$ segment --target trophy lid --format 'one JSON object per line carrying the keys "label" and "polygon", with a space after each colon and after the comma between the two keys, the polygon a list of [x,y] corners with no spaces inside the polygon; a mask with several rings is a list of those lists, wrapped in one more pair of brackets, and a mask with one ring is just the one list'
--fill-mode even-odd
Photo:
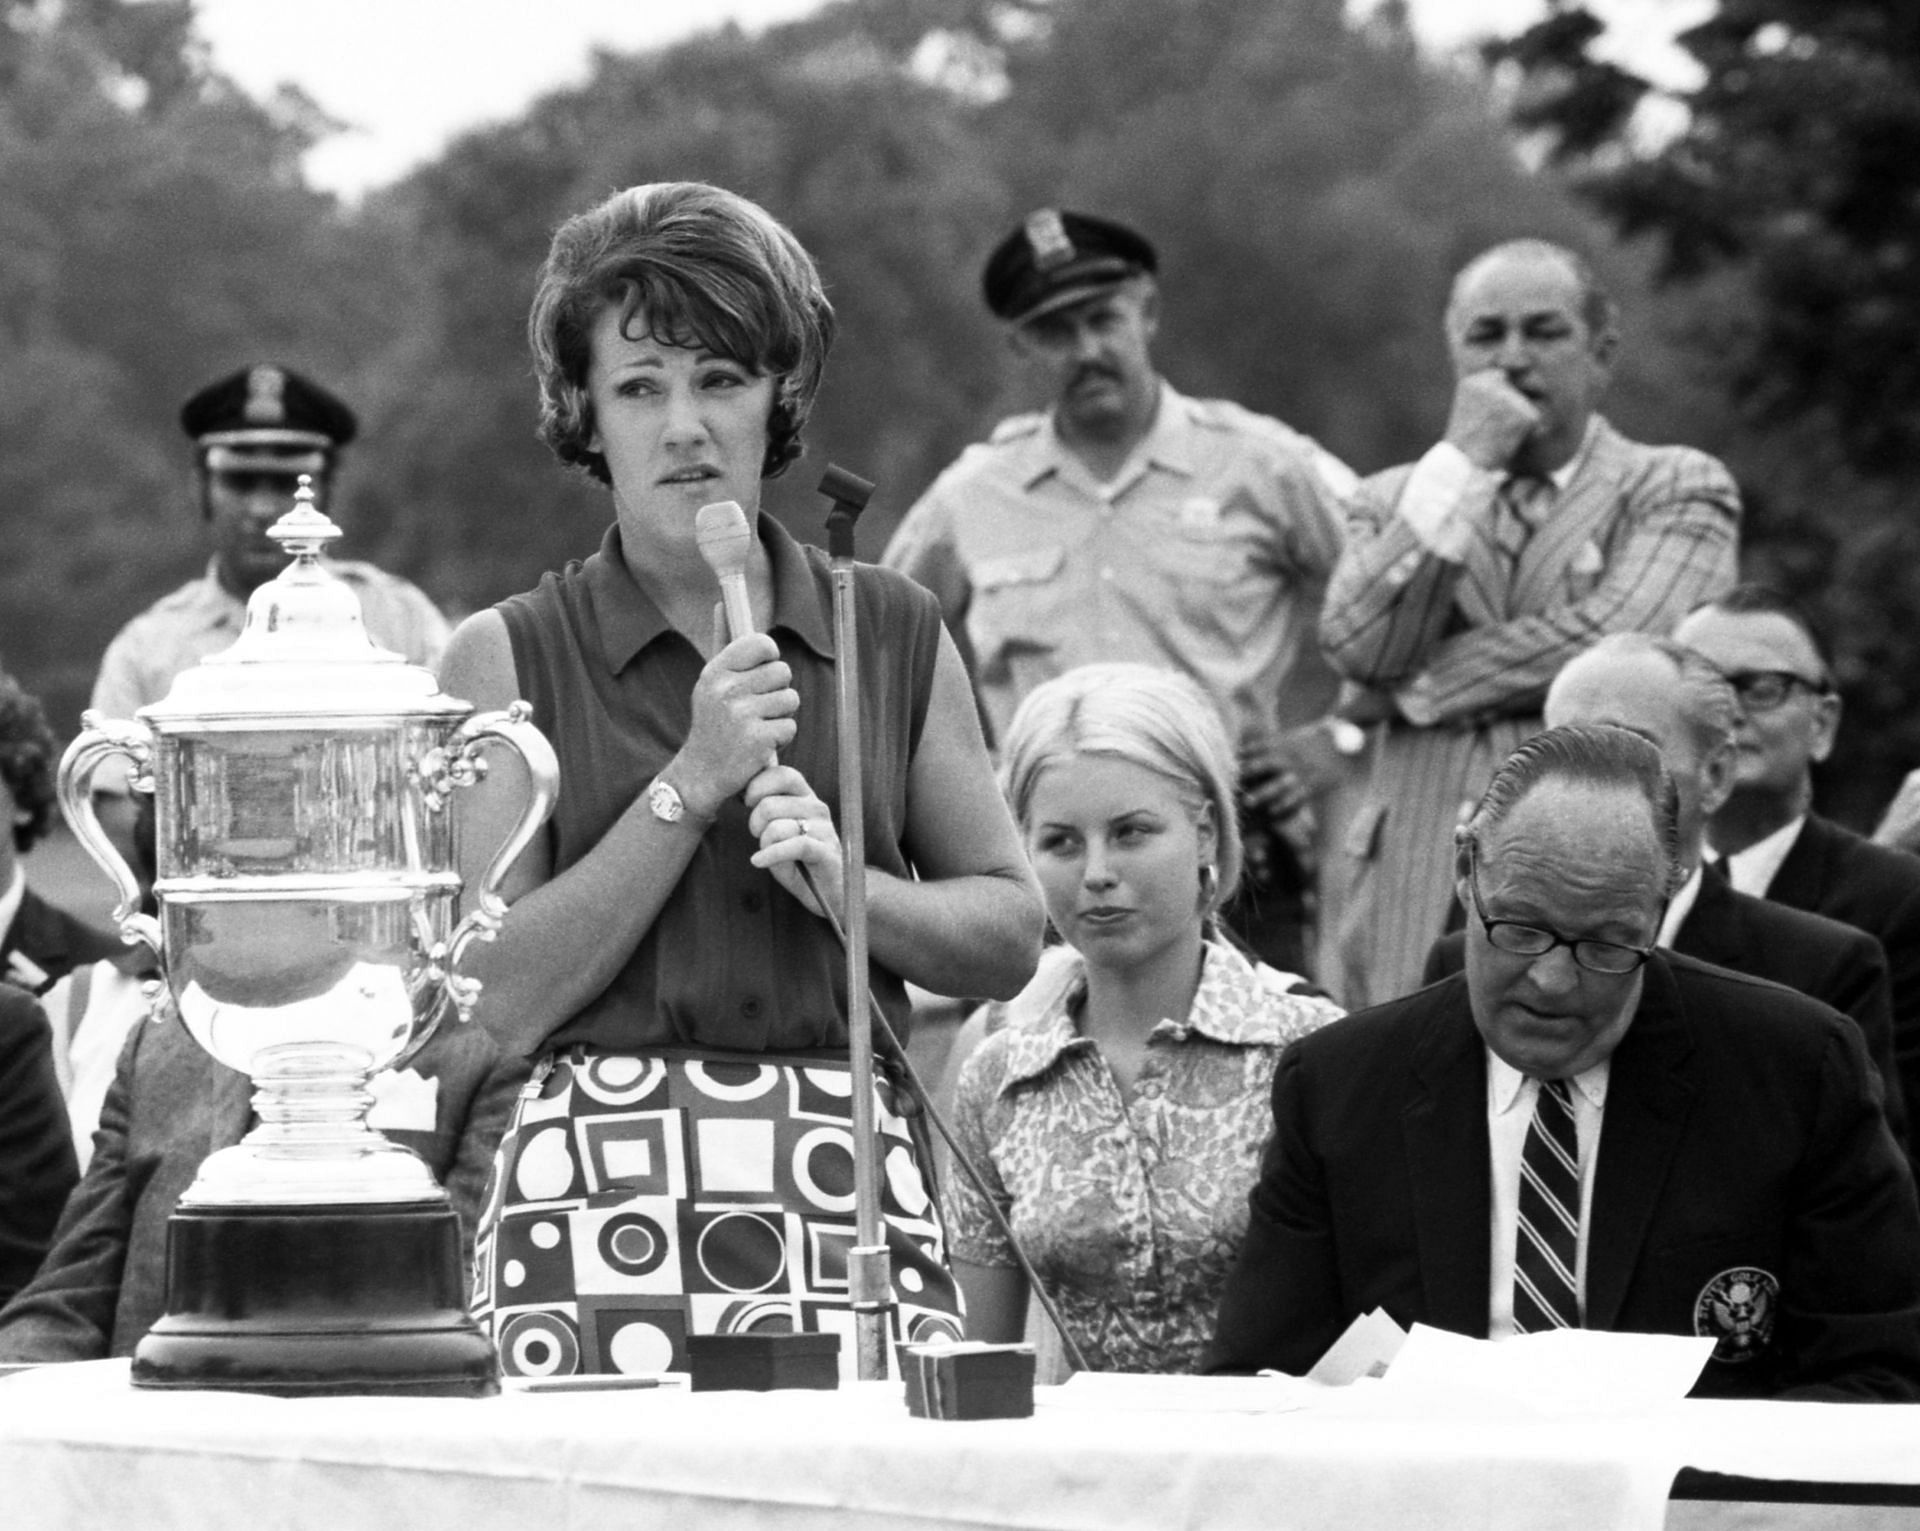
{"label": "trophy lid", "polygon": [[165,699],[140,709],[137,715],[150,723],[184,725],[219,719],[243,720],[251,727],[269,719],[299,728],[302,719],[366,717],[465,715],[468,705],[441,693],[433,672],[373,643],[365,628],[357,595],[318,558],[323,548],[340,536],[342,530],[315,506],[310,476],[302,474],[293,507],[267,531],[293,557],[289,567],[251,593],[242,634],[232,646],[179,675]]}

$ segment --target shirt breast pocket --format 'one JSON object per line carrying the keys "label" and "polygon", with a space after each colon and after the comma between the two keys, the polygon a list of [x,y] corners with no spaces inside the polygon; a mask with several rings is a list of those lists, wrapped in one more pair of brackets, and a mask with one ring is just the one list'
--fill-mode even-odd
{"label": "shirt breast pocket", "polygon": [[982,560],[972,569],[973,594],[967,627],[979,666],[989,674],[1009,663],[1018,652],[1051,650],[1063,640],[1063,624],[1069,620],[1065,607],[1065,549],[1055,546]]}

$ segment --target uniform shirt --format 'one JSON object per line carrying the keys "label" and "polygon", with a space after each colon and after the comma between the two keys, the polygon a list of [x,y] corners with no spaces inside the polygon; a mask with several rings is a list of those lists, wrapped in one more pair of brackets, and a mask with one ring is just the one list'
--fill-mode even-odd
{"label": "uniform shirt", "polygon": [[1039,683],[1089,661],[1129,660],[1174,667],[1206,686],[1245,742],[1319,715],[1333,696],[1333,679],[1316,652],[1315,629],[1326,580],[1338,556],[1346,497],[1356,480],[1346,467],[1304,435],[1229,402],[1187,399],[1162,381],[1154,424],[1115,479],[1099,483],[1061,441],[1049,416],[1031,413],[1008,420],[946,470],[906,516],[882,559],[932,590],[966,650],[994,741],[1000,740],[1019,701]]}
{"label": "uniform shirt", "polygon": [[[1323,998],[1288,992],[1295,979],[1250,963],[1230,946],[1209,942],[1190,1014],[1157,1023],[1131,1100],[1124,1099],[1094,1040],[1079,1034],[1075,1018],[1086,993],[1078,954],[1059,947],[962,1068],[955,1111],[957,1142],[980,1170],[1091,1367],[1103,1370],[1194,1372],[1209,1336],[1219,1295],[1245,1229],[1260,1148],[1272,1127],[1269,1093],[1278,1056],[1284,1045],[1340,1017],[1342,1011]],[[950,1254],[983,1266],[1012,1266],[1012,1253],[971,1182],[956,1173],[945,1185]]]}
{"label": "uniform shirt", "polygon": [[[220,583],[213,560],[204,574],[165,596],[126,624],[107,647],[89,705],[111,719],[131,719],[139,708],[164,699],[178,675],[234,644],[244,627],[247,605]],[[448,624],[430,600],[415,586],[368,563],[326,559],[322,565],[350,587],[359,599],[366,632],[376,645],[403,655],[410,663],[432,668],[438,661],[449,634]]]}

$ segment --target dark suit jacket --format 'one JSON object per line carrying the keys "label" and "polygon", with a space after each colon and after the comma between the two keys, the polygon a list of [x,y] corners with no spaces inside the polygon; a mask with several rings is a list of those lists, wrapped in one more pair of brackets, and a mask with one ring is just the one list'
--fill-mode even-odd
{"label": "dark suit jacket", "polygon": [[[1708,1363],[1696,1395],[1920,1399],[1920,1200],[1882,1112],[1857,1030],[1827,1008],[1780,987],[1664,953],[1647,963],[1639,1011],[1613,1055],[1593,1191],[1586,1285],[1586,1323],[1595,1329],[1692,1334],[1702,1290],[1721,1272],[1750,1265],[1775,1275],[1780,1288],[1771,1342],[1746,1361]],[[1339,1022],[1288,1047],[1275,1074],[1275,1132],[1264,1151],[1246,1238],[1224,1294],[1208,1365],[1214,1370],[1308,1369],[1354,1317],[1380,1305],[1403,1326],[1417,1322],[1484,1337],[1489,1316],[1491,1202],[1485,1051],[1461,976]]]}
{"label": "dark suit jacket", "polygon": [[[1896,1065],[1909,1111],[1920,1110],[1920,856],[1878,845],[1818,815],[1810,815],[1767,891],[1768,899],[1796,909],[1813,911],[1867,932],[1879,941],[1887,959],[1891,987]],[[1910,1143],[1910,1155],[1920,1165],[1920,1145]]]}
{"label": "dark suit jacket", "polygon": [[[1785,985],[1847,1014],[1857,1023],[1885,1091],[1884,1107],[1897,1143],[1908,1146],[1908,1115],[1896,1056],[1887,965],[1878,942],[1859,929],[1825,917],[1737,892],[1718,865],[1705,865],[1697,899],[1676,934],[1672,949],[1701,961]],[[1430,983],[1463,969],[1464,934],[1456,931],[1437,940],[1429,954],[1424,981]]]}
{"label": "dark suit jacket", "polygon": [[[70,1201],[40,1275],[0,1313],[0,1361],[57,1361],[128,1355],[164,1311],[166,1221],[209,1153],[238,1141],[250,1126],[251,1081],[211,1059],[177,1021],[134,1026],[104,1102],[92,1160]],[[439,1082],[432,1130],[383,1129],[392,1140],[418,1153],[448,1190],[460,1219],[468,1254],[491,1159],[529,1065],[524,1059],[506,1057],[481,1026],[444,1024],[409,1067]]]}
{"label": "dark suit jacket", "polygon": [[[46,902],[28,886],[14,920],[0,942],[0,974],[38,994],[75,968],[103,958],[119,958],[127,950],[115,936],[88,924]],[[44,981],[28,982],[25,974],[16,977],[15,953],[27,959],[45,974]]]}
{"label": "dark suit jacket", "polygon": [[30,1281],[46,1253],[65,1202],[79,1177],[68,1115],[54,1068],[50,1027],[37,1000],[20,988],[0,982],[0,1303]]}

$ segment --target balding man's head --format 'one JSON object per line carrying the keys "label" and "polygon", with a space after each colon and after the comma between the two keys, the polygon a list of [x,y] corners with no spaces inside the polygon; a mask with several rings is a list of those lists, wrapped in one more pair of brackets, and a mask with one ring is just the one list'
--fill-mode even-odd
{"label": "balding man's head", "polygon": [[1679,852],[1683,875],[1699,861],[1707,818],[1724,802],[1732,781],[1732,731],[1735,709],[1732,687],[1702,656],[1671,640],[1638,633],[1611,634],[1567,663],[1550,687],[1543,710],[1547,726],[1582,725],[1622,727],[1650,741],[1659,751],[1677,795]]}

